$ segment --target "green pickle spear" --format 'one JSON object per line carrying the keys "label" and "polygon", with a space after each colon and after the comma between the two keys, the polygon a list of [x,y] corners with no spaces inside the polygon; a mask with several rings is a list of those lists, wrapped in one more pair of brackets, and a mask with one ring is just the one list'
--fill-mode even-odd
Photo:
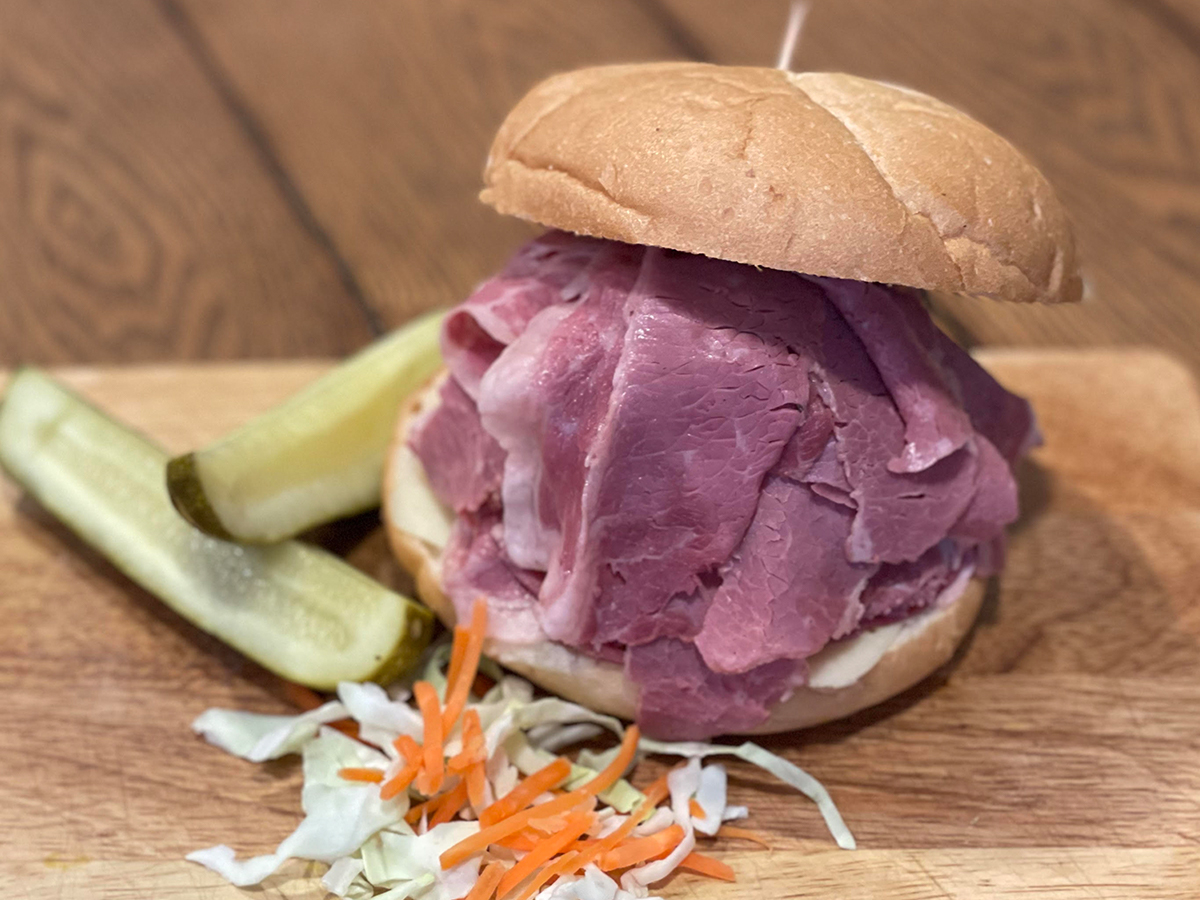
{"label": "green pickle spear", "polygon": [[131,578],[188,620],[282,677],[323,690],[345,680],[386,682],[413,666],[434,632],[432,616],[426,608],[389,590],[336,557],[316,547],[294,541],[263,547],[244,546],[212,538],[194,529],[175,512],[162,479],[167,454],[143,436],[112,419],[38,370],[25,368],[12,379],[0,408],[0,462],[40,503]]}
{"label": "green pickle spear", "polygon": [[291,537],[317,525],[378,506],[384,459],[401,401],[422,386],[442,365],[437,339],[443,314],[439,311],[422,317],[367,347],[291,398],[206,447],[170,461],[166,470],[170,496],[180,513],[202,531],[218,537],[249,543],[271,543]]}

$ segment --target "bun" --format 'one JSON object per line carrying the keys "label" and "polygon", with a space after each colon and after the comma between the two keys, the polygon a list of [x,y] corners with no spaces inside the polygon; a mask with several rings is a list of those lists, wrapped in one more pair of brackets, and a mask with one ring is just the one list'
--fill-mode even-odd
{"label": "bun", "polygon": [[[810,685],[798,689],[774,708],[768,720],[749,733],[769,733],[791,730],[841,718],[880,702],[912,686],[946,663],[972,626],[983,599],[983,583],[973,578],[954,602],[830,647],[810,660]],[[454,515],[433,497],[419,460],[406,444],[410,423],[437,402],[440,377],[411,399],[401,412],[385,468],[382,515],[390,545],[401,564],[413,575],[419,596],[449,628],[455,623],[455,610],[441,587],[441,549]],[[622,667],[556,643],[514,644],[488,639],[484,649],[491,658],[551,692],[595,710],[630,719],[635,717],[639,688],[626,678]]]}
{"label": "bun", "polygon": [[1079,301],[1082,291],[1070,225],[1056,194],[1037,170],[1003,138],[964,114],[919,92],[843,74],[803,73],[691,63],[658,63],[590,68],[553,76],[533,88],[510,113],[495,138],[485,169],[481,199],[499,211],[567,231],[810,274],[988,295],[1005,300],[1050,303]]}

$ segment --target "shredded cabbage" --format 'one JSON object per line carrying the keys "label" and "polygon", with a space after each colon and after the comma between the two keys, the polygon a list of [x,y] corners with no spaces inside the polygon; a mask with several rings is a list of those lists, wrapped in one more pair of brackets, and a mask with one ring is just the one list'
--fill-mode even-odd
{"label": "shredded cabbage", "polygon": [[[555,762],[559,751],[607,730],[625,739],[626,731],[620,720],[556,698],[536,698],[530,682],[497,672],[496,684],[481,698],[471,698],[467,707],[479,716],[483,753],[459,716],[440,742],[445,759],[468,753],[466,767],[483,762],[483,785],[471,782],[475,805],[461,809],[463,782],[450,780],[412,828],[405,820],[415,784],[385,802],[379,785],[406,770],[412,776],[404,740],[422,741],[425,724],[404,690],[349,682],[338,685],[338,699],[297,716],[268,716],[212,708],[197,718],[192,727],[210,742],[242,758],[261,762],[294,752],[303,754],[302,822],[269,854],[242,859],[223,844],[187,856],[241,887],[259,883],[291,857],[329,863],[321,884],[334,895],[351,900],[455,900],[467,894],[479,878],[483,856],[478,852],[445,871],[439,861],[443,853],[480,830],[475,817],[488,804],[512,791],[521,779]],[[696,834],[714,835],[723,821],[747,816],[746,808],[727,806],[727,774],[720,764],[701,765],[701,757],[730,754],[765,769],[814,800],[839,846],[853,849],[854,841],[823,786],[797,766],[754,744],[668,743],[642,738],[633,759],[645,752],[686,757],[689,763],[667,774],[671,806],[655,810],[635,826],[628,824],[628,816],[646,797],[623,778],[599,795],[605,806],[590,822],[587,833],[595,840],[626,824],[636,837],[654,834],[677,823],[684,838],[663,857],[628,869],[618,883],[591,864],[581,877],[561,879],[538,893],[537,900],[629,900],[648,896],[648,886],[666,878],[696,845]],[[600,752],[580,751],[562,788],[572,791],[610,766],[621,748]],[[431,651],[423,674],[446,694],[444,668],[451,650],[445,643]],[[514,862],[525,852],[492,844],[487,857]],[[427,816],[454,801],[451,820],[429,828]],[[356,721],[359,740],[325,725],[346,718]]]}
{"label": "shredded cabbage", "polygon": [[761,768],[793,787],[815,802],[838,846],[844,849],[856,849],[856,842],[824,786],[809,774],[792,763],[751,742],[746,742],[737,746],[732,746],[695,742],[662,742],[643,737],[639,745],[648,752],[692,758],[699,758],[715,755],[733,755]]}
{"label": "shredded cabbage", "polygon": [[301,797],[305,817],[295,831],[281,842],[274,853],[239,861],[231,849],[223,845],[194,852],[186,858],[204,865],[237,886],[257,884],[272,874],[290,857],[332,863],[339,858],[355,854],[371,835],[384,828],[402,822],[409,805],[407,795],[403,794],[385,802],[374,785],[347,781],[337,774],[344,767],[375,767],[382,770],[388,760],[383,754],[332,729],[324,728],[303,750],[304,785]]}
{"label": "shredded cabbage", "polygon": [[233,755],[254,762],[261,762],[297,752],[316,735],[321,725],[347,717],[347,709],[338,701],[331,701],[317,708],[299,715],[291,716],[259,714],[219,708],[209,709],[195,719],[190,727],[208,741]]}

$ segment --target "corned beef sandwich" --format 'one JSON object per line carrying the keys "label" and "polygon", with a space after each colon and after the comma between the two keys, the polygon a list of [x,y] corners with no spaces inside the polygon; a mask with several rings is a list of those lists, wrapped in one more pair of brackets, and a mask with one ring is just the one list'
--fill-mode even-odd
{"label": "corned beef sandwich", "polygon": [[549,78],[524,97],[502,126],[487,162],[483,201],[549,228],[448,316],[442,337],[446,371],[403,415],[384,490],[391,545],[441,619],[451,623],[481,597],[489,602],[489,655],[548,689],[602,711],[637,719],[648,734],[673,740],[790,729],[845,715],[906,689],[945,662],[968,630],[981,604],[980,580],[1002,566],[1005,527],[1018,516],[1014,466],[1039,437],[1029,404],[1008,392],[937,328],[924,307],[924,289],[982,294],[1001,300],[1053,303],[1078,300],[1081,290],[1069,224],[1050,186],[1012,146],[963,114],[917,92],[843,75],[673,63],[594,68]]}

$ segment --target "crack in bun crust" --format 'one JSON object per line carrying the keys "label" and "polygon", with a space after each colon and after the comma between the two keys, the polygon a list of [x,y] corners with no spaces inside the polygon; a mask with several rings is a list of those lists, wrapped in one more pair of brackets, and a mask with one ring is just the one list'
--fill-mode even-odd
{"label": "crack in bun crust", "polygon": [[843,74],[803,73],[691,63],[657,63],[589,68],[553,76],[533,88],[510,113],[495,138],[486,165],[481,199],[502,212],[568,231],[804,273],[984,295],[1011,301],[1052,303],[1078,301],[1082,293],[1070,223],[1054,191],[1036,169],[1004,139],[958,110],[915,91]]}

